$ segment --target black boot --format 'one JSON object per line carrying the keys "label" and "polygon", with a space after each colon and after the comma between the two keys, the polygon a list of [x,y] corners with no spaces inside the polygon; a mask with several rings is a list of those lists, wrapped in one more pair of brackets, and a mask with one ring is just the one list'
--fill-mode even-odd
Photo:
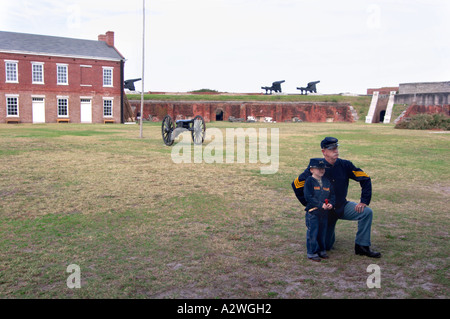
{"label": "black boot", "polygon": [[374,258],[379,258],[381,257],[381,253],[377,252],[371,250],[369,246],[361,246],[357,244],[355,244],[355,254],[360,255],[362,255]]}

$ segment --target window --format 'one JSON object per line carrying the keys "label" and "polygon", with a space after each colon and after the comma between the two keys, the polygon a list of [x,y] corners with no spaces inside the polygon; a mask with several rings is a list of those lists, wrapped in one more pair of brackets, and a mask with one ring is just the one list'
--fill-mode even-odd
{"label": "window", "polygon": [[57,84],[62,85],[68,85],[68,65],[61,64],[57,64]]}
{"label": "window", "polygon": [[18,83],[18,61],[5,61],[6,78],[6,82],[14,83]]}
{"label": "window", "polygon": [[18,116],[19,114],[18,97],[16,96],[8,96],[6,97],[7,103],[7,116]]}
{"label": "window", "polygon": [[68,99],[66,98],[58,98],[58,117],[68,117]]}
{"label": "window", "polygon": [[112,107],[113,103],[113,100],[111,99],[104,99],[103,102],[103,116],[106,117],[112,117],[113,113]]}
{"label": "window", "polygon": [[32,62],[32,83],[35,84],[44,84],[44,78],[43,69],[44,63],[34,62]]}
{"label": "window", "polygon": [[103,70],[103,86],[106,87],[112,87],[113,85],[113,68],[108,67],[104,67]]}

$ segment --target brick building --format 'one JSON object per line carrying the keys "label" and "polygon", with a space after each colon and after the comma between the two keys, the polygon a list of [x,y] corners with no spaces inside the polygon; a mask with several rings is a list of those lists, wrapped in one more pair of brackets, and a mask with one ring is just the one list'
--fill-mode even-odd
{"label": "brick building", "polygon": [[99,35],[97,40],[86,40],[9,32],[0,32],[0,123],[16,122],[25,123],[54,123],[58,122],[87,123],[123,122],[123,82],[124,58],[114,46],[114,32],[110,31],[103,35]]}

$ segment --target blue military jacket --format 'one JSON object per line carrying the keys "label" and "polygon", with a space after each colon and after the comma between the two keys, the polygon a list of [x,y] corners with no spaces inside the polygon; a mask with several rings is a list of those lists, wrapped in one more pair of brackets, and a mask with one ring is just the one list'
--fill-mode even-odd
{"label": "blue military jacket", "polygon": [[[348,191],[349,179],[359,182],[361,187],[361,196],[360,201],[368,205],[370,204],[372,193],[372,186],[370,177],[362,170],[354,166],[352,162],[338,158],[336,162],[332,167],[328,162],[324,177],[328,178],[330,181],[334,190],[336,201],[335,210],[338,216],[342,216],[347,199],[346,199]],[[304,191],[305,181],[307,177],[311,176],[310,170],[308,165],[307,169],[296,178],[292,183],[292,187],[298,200],[305,206],[307,206],[307,202],[304,195]]]}
{"label": "blue military jacket", "polygon": [[334,193],[333,188],[330,181],[326,178],[322,178],[322,187],[319,183],[314,177],[311,176],[306,178],[304,189],[304,196],[307,202],[305,210],[308,211],[315,209],[321,209],[326,199],[328,199],[330,204],[335,205],[335,197]]}

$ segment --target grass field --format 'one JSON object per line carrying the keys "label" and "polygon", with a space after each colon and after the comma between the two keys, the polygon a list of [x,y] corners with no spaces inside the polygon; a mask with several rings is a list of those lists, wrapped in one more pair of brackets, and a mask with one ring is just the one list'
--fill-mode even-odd
{"label": "grass field", "polygon": [[[175,164],[171,158],[172,148],[163,145],[159,123],[145,123],[143,140],[139,138],[139,125],[110,125],[44,124],[0,125],[0,298],[450,298],[449,263],[450,135],[443,132],[399,130],[392,125],[353,123],[284,123],[276,124],[213,122],[206,125],[223,130],[228,127],[279,128],[280,169],[274,175],[260,175],[258,164]],[[291,189],[291,182],[306,166],[310,157],[321,157],[319,142],[326,136],[339,137],[341,158],[349,159],[372,177],[373,193],[371,206],[374,211],[372,246],[383,254],[381,260],[354,255],[355,222],[338,221],[336,233],[337,240],[328,260],[316,264],[306,259],[304,211]],[[368,289],[369,264],[378,264],[381,272],[381,288]],[[67,267],[73,264],[80,266],[81,288],[69,289]],[[359,185],[351,181],[349,200],[359,200]]]}

